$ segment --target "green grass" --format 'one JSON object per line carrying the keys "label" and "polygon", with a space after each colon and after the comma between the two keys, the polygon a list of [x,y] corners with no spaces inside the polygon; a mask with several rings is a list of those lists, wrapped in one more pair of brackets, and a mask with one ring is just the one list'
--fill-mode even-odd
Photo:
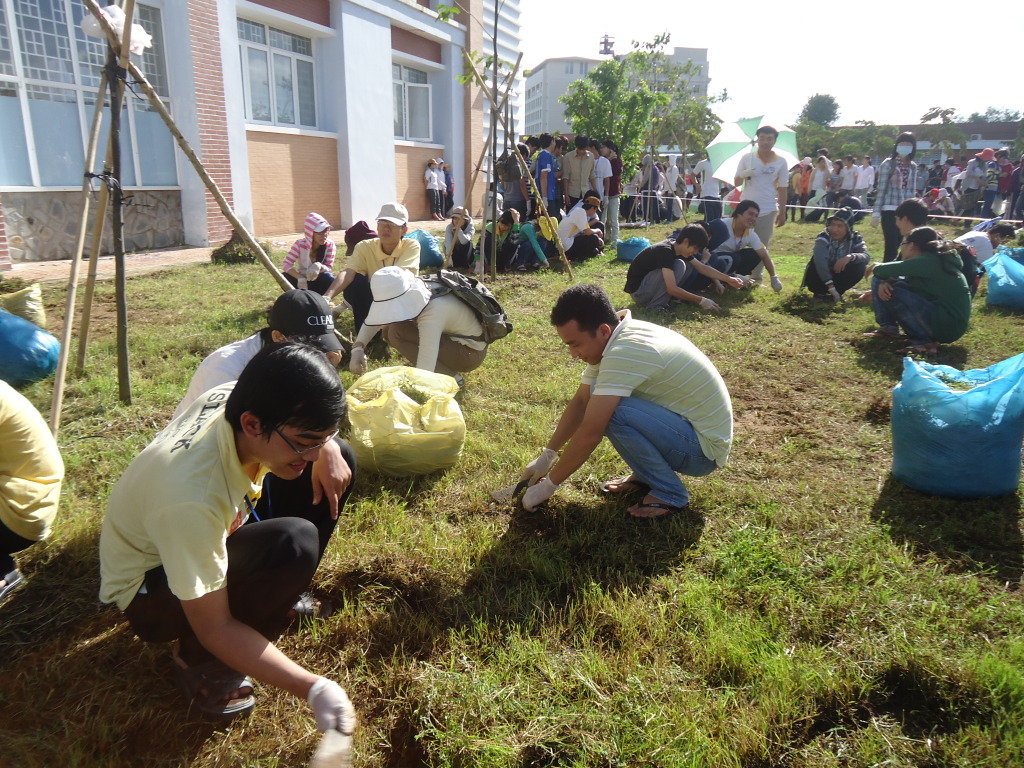
{"label": "green grass", "polygon": [[[361,712],[357,766],[740,768],[848,766],[1024,766],[1024,605],[1019,588],[1024,571],[1019,495],[972,501],[938,499],[910,490],[891,478],[890,402],[903,365],[894,344],[861,338],[873,325],[869,304],[815,305],[797,288],[818,226],[791,224],[777,231],[771,247],[787,289],[726,294],[722,316],[681,305],[668,317],[633,309],[690,337],[716,363],[731,391],[736,421],[734,451],[726,468],[690,482],[693,503],[686,513],[662,522],[628,520],[624,501],[601,496],[595,484],[625,468],[606,441],[546,507],[532,514],[492,503],[488,491],[508,485],[545,443],[580,373],[546,319],[568,277],[551,273],[499,278],[494,289],[516,325],[458,395],[470,430],[461,462],[446,473],[411,479],[362,475],[316,580],[316,588],[338,606],[334,617],[285,636],[280,645],[301,663],[343,682]],[[202,265],[129,280],[133,404],[117,403],[111,284],[102,284],[85,375],[69,377],[59,442],[68,468],[62,508],[52,539],[19,558],[30,582],[0,609],[0,766],[298,766],[307,763],[317,739],[305,703],[261,685],[252,718],[218,730],[189,718],[172,681],[166,648],[138,642],[115,610],[99,605],[96,546],[106,495],[124,468],[168,418],[200,358],[215,347],[254,331],[277,289],[260,267]],[[962,368],[984,367],[1021,351],[1022,317],[985,307],[983,287],[968,335],[941,350],[936,361]],[[626,266],[607,255],[575,269],[577,280],[603,284],[620,307]],[[29,387],[27,395],[48,414],[52,382]],[[46,287],[51,322],[59,322],[64,292]],[[864,227],[870,250],[880,256],[880,233]]]}

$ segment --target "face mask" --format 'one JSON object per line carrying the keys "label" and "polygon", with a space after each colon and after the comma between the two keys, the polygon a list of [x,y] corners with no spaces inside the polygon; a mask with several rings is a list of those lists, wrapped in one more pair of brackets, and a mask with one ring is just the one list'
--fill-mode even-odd
{"label": "face mask", "polygon": [[901,157],[905,157],[912,153],[912,145],[906,144],[899,144],[896,148],[897,154]]}

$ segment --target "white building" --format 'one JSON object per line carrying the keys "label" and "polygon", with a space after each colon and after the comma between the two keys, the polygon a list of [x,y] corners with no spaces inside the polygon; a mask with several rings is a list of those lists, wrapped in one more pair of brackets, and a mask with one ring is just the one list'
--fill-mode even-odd
{"label": "white building", "polygon": [[545,132],[554,133],[566,132],[571,129],[565,119],[564,106],[558,100],[567,90],[571,83],[586,76],[590,70],[601,64],[601,60],[578,57],[548,58],[529,71],[526,77],[526,115],[524,132],[529,135]]}
{"label": "white building", "polygon": [[[482,54],[491,55],[494,51],[494,17],[495,5],[498,5],[497,48],[499,61],[507,65],[508,70],[514,65],[519,55],[521,45],[520,24],[520,0],[482,0],[484,39]],[[512,84],[513,93],[510,95],[507,107],[503,112],[509,127],[512,137],[519,135],[523,117],[523,97],[525,78],[522,63]],[[485,142],[489,142],[490,132],[490,101],[484,100],[484,130]],[[504,129],[499,120],[497,128],[498,151],[501,152],[506,140]],[[491,70],[487,70],[488,82],[493,87],[490,80]],[[501,83],[501,74],[499,70],[499,86]]]}
{"label": "white building", "polygon": [[[576,57],[546,59],[528,72],[526,80],[526,116],[525,133],[529,135],[544,132],[567,132],[571,130],[565,118],[564,106],[559,100],[566,92],[572,82],[584,78],[593,69],[601,64],[601,60]],[[707,48],[675,48],[669,57],[674,63],[683,64],[691,62],[699,68],[688,81],[696,97],[707,97],[710,80],[707,53]]]}
{"label": "white building", "polygon": [[[464,71],[462,49],[485,52],[485,0],[466,0],[464,12],[446,22],[438,19],[436,0],[139,0],[135,18],[154,35],[154,47],[135,60],[169,108],[177,124],[244,224],[259,236],[299,231],[309,210],[323,214],[337,230],[361,219],[371,221],[384,201],[404,202],[414,219],[429,218],[423,176],[428,158],[444,157],[455,178],[455,203],[466,202],[466,187],[483,146],[485,105],[479,87],[456,80]],[[14,261],[70,257],[79,210],[86,137],[106,44],[83,36],[79,26],[86,9],[78,0],[0,1],[0,270]],[[231,229],[147,100],[128,93],[123,125],[123,185],[136,204],[125,213],[126,248],[132,250],[185,243],[199,245],[224,242]],[[499,16],[499,55],[513,62],[518,55],[518,1],[506,0]]]}

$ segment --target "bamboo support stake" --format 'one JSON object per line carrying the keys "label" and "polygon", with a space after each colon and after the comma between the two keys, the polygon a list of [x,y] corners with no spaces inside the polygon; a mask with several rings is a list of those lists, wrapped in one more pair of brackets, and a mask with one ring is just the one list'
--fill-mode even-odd
{"label": "bamboo support stake", "polygon": [[[128,71],[137,85],[142,89],[185,155],[216,202],[222,213],[242,239],[284,291],[293,289],[291,285],[248,230],[236,216],[215,182],[206,171],[201,161],[176,125],[173,119],[151,85],[136,65],[129,60],[127,65]],[[84,0],[85,4],[97,19],[109,38],[116,39],[116,35],[95,0]]]}
{"label": "bamboo support stake", "polygon": [[112,68],[116,55],[117,71],[108,75],[111,117],[109,139],[113,183],[111,199],[113,245],[115,264],[116,344],[119,399],[123,404],[130,405],[132,401],[129,358],[128,327],[127,287],[123,232],[123,198],[121,186],[121,162],[120,127],[124,101],[124,81],[121,75],[130,59],[131,28],[134,20],[135,0],[126,0],[124,11],[124,26],[119,49],[111,44],[107,62]]}
{"label": "bamboo support stake", "polygon": [[[539,205],[544,216],[550,219],[545,200],[541,194],[536,182],[528,171],[529,167],[513,142],[513,149],[527,171],[527,179],[535,200]],[[556,235],[553,240],[561,259],[570,279],[574,281],[574,277],[571,266],[567,258],[559,237]],[[484,79],[467,53],[467,61],[476,79],[487,95],[487,91]],[[509,131],[508,125],[503,116],[499,113],[498,117],[507,135]]]}
{"label": "bamboo support stake", "polygon": [[53,399],[50,416],[50,428],[55,437],[58,433],[73,321],[79,270],[88,228],[88,217],[91,200],[91,181],[88,175],[91,171],[95,159],[105,102],[106,76],[105,71],[101,76],[88,141],[84,166],[80,220],[67,291],[64,325],[62,332],[58,365],[55,378]]}

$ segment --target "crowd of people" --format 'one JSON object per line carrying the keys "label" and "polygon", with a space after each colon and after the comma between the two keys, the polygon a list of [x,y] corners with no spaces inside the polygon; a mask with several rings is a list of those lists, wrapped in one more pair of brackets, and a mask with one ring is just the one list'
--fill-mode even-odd
{"label": "crowd of people", "polygon": [[[308,701],[320,729],[353,733],[356,710],[339,684],[296,663],[274,644],[292,621],[329,614],[330,605],[311,594],[311,584],[358,474],[355,454],[338,432],[346,416],[345,392],[336,370],[344,355],[330,302],[340,295],[354,317],[349,370],[363,374],[378,336],[416,367],[461,378],[485,362],[488,348],[480,318],[433,274],[420,275],[420,244],[410,237],[407,208],[393,201],[380,206],[374,229],[361,220],[345,231],[346,265],[339,271],[328,220],[311,212],[282,269],[294,287],[273,302],[265,329],[214,351],[200,364],[170,422],[127,468],[110,493],[99,544],[102,601],[116,606],[142,641],[172,643],[171,668],[190,705],[211,717],[233,717],[254,707],[252,676]],[[916,165],[914,135],[902,133],[878,168],[849,156],[831,166],[826,152],[791,169],[774,148],[779,132],[762,125],[754,151],[740,159],[733,182],[742,192],[731,216],[723,216],[718,184],[704,160],[695,168],[694,191],[703,196],[705,217],[640,252],[627,269],[624,290],[637,306],[659,310],[687,301],[713,312],[721,308],[707,293],[752,289],[767,276],[776,293],[784,288],[769,250],[775,229],[787,223],[786,203],[829,209],[804,271],[803,283],[817,300],[838,302],[867,275],[877,328],[870,337],[908,340],[901,353],[932,354],[968,331],[978,263],[1017,233],[1006,223],[949,242],[927,223],[940,199],[989,209],[1020,207],[1020,166],[1003,193],[1001,169],[992,195],[977,174],[988,162],[1005,169],[1005,156],[980,152],[945,196],[927,193],[933,178]],[[711,360],[682,334],[618,310],[601,287],[578,283],[560,294],[549,320],[570,354],[588,364],[543,450],[522,470],[523,506],[530,511],[549,499],[607,437],[631,472],[601,485],[606,494],[643,494],[627,511],[636,518],[661,518],[687,507],[690,493],[680,476],[705,476],[727,463],[734,421],[728,388]],[[569,155],[565,141],[545,133],[519,148],[544,203],[535,207],[525,176],[506,183],[505,209],[473,246],[474,224],[463,206],[443,206],[443,161],[431,161],[424,179],[436,218],[446,220],[445,259],[461,270],[485,267],[494,247],[499,271],[546,265],[556,240],[569,260],[593,258],[617,235],[622,166],[614,142],[576,137]],[[9,479],[0,493],[0,601],[23,581],[13,556],[48,535],[57,507],[64,466],[48,428],[26,399],[0,381],[0,474]],[[685,174],[679,167],[662,168],[649,157],[642,160],[636,184],[641,193],[677,188]],[[856,225],[872,197],[871,222],[884,232],[884,259],[873,264]]]}

